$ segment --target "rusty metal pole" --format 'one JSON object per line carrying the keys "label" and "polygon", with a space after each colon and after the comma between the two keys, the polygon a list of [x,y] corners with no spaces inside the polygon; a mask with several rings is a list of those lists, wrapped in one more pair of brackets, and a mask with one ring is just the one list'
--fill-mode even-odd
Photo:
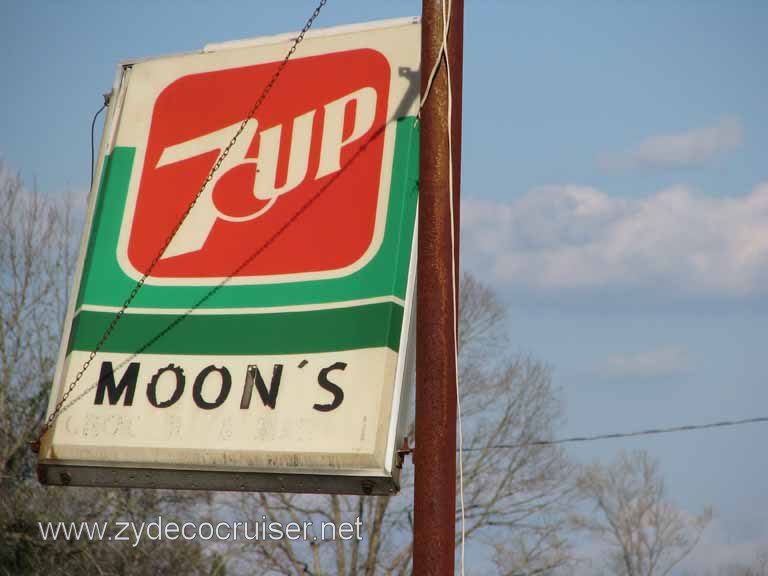
{"label": "rusty metal pole", "polygon": [[[441,63],[421,114],[420,136],[421,140],[418,233],[416,403],[413,574],[420,576],[446,576],[454,574],[456,507],[456,369],[454,351],[454,281],[458,295],[460,166],[461,162],[461,111],[463,32],[463,0],[450,0],[451,13],[447,46],[451,75],[452,121],[448,127],[448,85],[445,61]],[[443,36],[443,0],[422,0],[421,90],[423,95],[435,60],[439,57]],[[449,189],[449,129],[451,130],[453,164],[454,246],[452,255]],[[455,278],[451,259],[455,261]]]}

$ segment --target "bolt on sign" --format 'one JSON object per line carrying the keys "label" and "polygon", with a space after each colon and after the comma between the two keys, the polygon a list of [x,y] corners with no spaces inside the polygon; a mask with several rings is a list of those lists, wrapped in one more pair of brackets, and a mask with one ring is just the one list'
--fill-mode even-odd
{"label": "bolt on sign", "polygon": [[200,52],[124,63],[119,67],[105,128],[76,278],[49,407],[49,415],[104,334],[143,274],[152,271],[74,390],[41,444],[39,474],[44,483],[57,484],[376,494],[398,491],[397,451],[406,425],[415,264],[415,223],[417,198],[420,25],[411,18],[309,32],[187,215],[183,217],[218,158],[282,62],[296,34],[211,45]]}

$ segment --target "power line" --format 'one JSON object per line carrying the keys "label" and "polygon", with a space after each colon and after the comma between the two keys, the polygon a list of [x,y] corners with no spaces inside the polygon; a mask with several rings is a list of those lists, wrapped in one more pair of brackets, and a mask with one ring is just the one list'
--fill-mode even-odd
{"label": "power line", "polygon": [[111,94],[112,93],[104,94],[104,101],[102,105],[95,114],[91,123],[91,157],[90,182],[89,193],[93,187],[94,172],[95,138],[95,124],[98,117],[104,109],[108,106]]}
{"label": "power line", "polygon": [[[657,428],[635,431],[600,434],[588,436],[574,436],[551,440],[537,440],[520,443],[504,443],[481,447],[464,447],[462,452],[477,452],[492,449],[513,449],[534,446],[548,446],[572,443],[582,443],[602,440],[627,438],[693,431],[730,427],[760,423],[768,423],[768,416],[757,417],[734,420],[719,421],[702,424],[685,425],[663,428]],[[409,450],[400,452],[405,454],[414,452],[417,446],[413,446]],[[13,475],[0,475],[0,478],[11,478]]]}
{"label": "power line", "polygon": [[760,423],[768,423],[768,416],[721,421],[702,424],[686,425],[663,428],[657,428],[628,432],[611,433],[586,436],[576,436],[550,440],[536,440],[528,442],[507,444],[499,444],[483,447],[464,447],[463,452],[480,451],[491,449],[512,449],[533,446],[546,446],[573,443],[581,443],[601,440],[627,438],[672,433],[738,426],[742,425]]}

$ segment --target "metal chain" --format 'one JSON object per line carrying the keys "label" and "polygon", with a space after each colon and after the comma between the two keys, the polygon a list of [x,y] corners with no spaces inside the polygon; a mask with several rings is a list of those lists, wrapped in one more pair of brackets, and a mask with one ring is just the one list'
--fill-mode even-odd
{"label": "metal chain", "polygon": [[111,335],[117,325],[155,267],[216,173],[250,120],[263,103],[273,88],[293,54],[327,2],[327,0],[321,0],[293,42],[290,48],[233,136],[220,154],[198,192],[192,200],[159,251],[133,288],[120,309],[116,314],[100,339],[72,380],[42,427],[36,441],[32,443],[35,451],[39,450],[40,442],[60,414],[63,406],[79,382],[97,354],[102,348]]}

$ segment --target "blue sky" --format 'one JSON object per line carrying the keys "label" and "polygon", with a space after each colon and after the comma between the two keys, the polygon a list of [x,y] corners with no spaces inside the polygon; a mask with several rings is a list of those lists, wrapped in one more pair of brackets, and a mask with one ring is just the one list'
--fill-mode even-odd
{"label": "blue sky", "polygon": [[[494,287],[510,307],[510,329],[517,350],[549,363],[567,404],[563,434],[588,434],[768,415],[763,343],[768,317],[768,147],[767,2],[534,2],[466,0],[463,198],[463,263]],[[313,2],[228,1],[225,8],[206,2],[0,2],[0,69],[4,88],[0,93],[0,158],[47,194],[84,190],[88,185],[90,119],[112,82],[118,60],[199,49],[206,43],[297,30],[314,6]],[[568,451],[579,460],[612,459],[620,449],[645,448],[661,460],[674,501],[693,514],[713,504],[718,518],[688,566],[693,569],[716,558],[730,560],[768,543],[768,491],[764,424],[740,428],[573,446]],[[420,1],[329,1],[316,25],[325,26],[420,13]]]}

